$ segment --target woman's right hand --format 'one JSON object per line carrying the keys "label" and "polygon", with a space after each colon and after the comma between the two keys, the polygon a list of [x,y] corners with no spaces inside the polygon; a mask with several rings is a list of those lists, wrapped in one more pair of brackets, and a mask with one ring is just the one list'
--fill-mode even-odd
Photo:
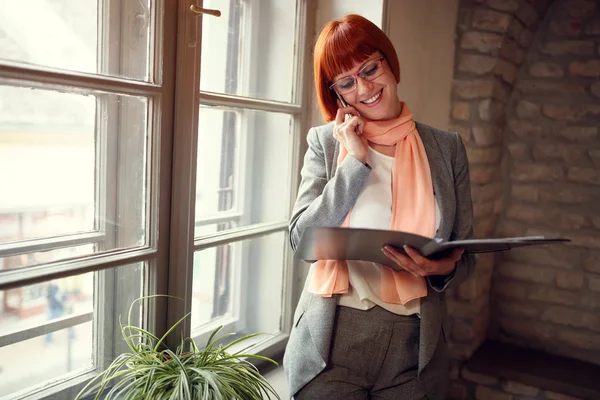
{"label": "woman's right hand", "polygon": [[[334,138],[347,150],[349,154],[364,164],[367,164],[368,150],[368,141],[361,135],[364,127],[364,120],[353,107],[341,107],[343,108],[338,108],[333,133]],[[350,114],[349,118],[346,118],[346,114]]]}

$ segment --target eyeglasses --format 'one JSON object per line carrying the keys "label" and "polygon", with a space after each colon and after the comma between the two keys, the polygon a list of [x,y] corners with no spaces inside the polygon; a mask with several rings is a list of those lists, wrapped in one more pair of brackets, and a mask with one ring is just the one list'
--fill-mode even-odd
{"label": "eyeglasses", "polygon": [[329,88],[334,90],[341,95],[349,93],[357,89],[357,78],[359,77],[364,80],[371,81],[382,75],[383,71],[383,63],[384,57],[378,58],[380,59],[370,61],[366,64],[355,74],[344,77],[333,83]]}

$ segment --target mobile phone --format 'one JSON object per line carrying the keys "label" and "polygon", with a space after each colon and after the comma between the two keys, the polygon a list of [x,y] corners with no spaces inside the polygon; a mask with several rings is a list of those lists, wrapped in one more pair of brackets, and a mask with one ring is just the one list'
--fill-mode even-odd
{"label": "mobile phone", "polygon": [[[335,92],[343,107],[348,107],[348,105],[341,95],[336,91],[337,92]],[[344,122],[345,121],[346,121],[352,117],[354,115],[350,114],[345,114]]]}
{"label": "mobile phone", "polygon": [[348,105],[340,94],[337,91],[335,92],[343,107],[348,107]]}

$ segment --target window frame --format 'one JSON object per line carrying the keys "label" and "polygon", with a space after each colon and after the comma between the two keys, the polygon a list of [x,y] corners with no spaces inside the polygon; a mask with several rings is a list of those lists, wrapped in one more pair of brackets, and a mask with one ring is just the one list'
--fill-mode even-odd
{"label": "window frame", "polygon": [[[9,289],[88,272],[97,273],[96,288],[106,299],[113,298],[116,288],[107,283],[117,275],[127,278],[126,267],[137,262],[144,265],[142,285],[144,294],[163,293],[184,299],[180,301],[145,302],[142,312],[143,327],[160,335],[191,309],[191,282],[194,252],[210,247],[239,242],[276,233],[287,232],[288,220],[283,220],[244,226],[208,237],[194,238],[195,179],[197,139],[197,117],[200,104],[234,109],[279,112],[291,115],[290,172],[290,212],[298,183],[302,140],[308,120],[307,92],[307,36],[310,24],[308,0],[297,0],[295,39],[297,49],[293,77],[292,98],[290,103],[198,91],[202,25],[201,19],[188,11],[193,2],[202,7],[202,1],[178,0],[174,4],[166,0],[156,0],[155,6],[148,9],[148,18],[153,34],[148,56],[155,64],[149,72],[149,81],[145,81],[65,70],[10,61],[0,61],[0,79],[11,84],[54,90],[70,89],[85,93],[105,93],[141,96],[148,98],[147,127],[147,156],[145,160],[148,189],[145,194],[146,244],[122,250],[113,250],[106,254],[93,254],[75,259],[61,260],[20,270],[0,271],[0,290]],[[283,297],[281,334],[253,347],[252,352],[277,358],[282,354],[290,331],[296,269],[291,250],[287,245],[283,262]],[[107,365],[100,360],[120,352],[120,337],[116,333],[114,316],[130,305],[108,302],[105,310],[94,310],[92,317],[103,328],[96,339],[95,367],[101,369]],[[98,372],[90,371],[14,398],[19,399],[50,399],[59,396],[71,397]],[[106,230],[96,232],[33,240],[18,245],[34,249],[104,239]],[[47,324],[59,329],[77,324],[81,320],[91,318],[88,313],[51,321]],[[168,346],[177,346],[179,337],[190,334],[190,323],[188,318],[167,340]],[[0,243],[0,255],[5,251],[23,252],[23,248],[12,250]],[[107,336],[113,346],[107,346]],[[107,178],[99,177],[100,183]],[[122,0],[103,0],[117,2]]]}

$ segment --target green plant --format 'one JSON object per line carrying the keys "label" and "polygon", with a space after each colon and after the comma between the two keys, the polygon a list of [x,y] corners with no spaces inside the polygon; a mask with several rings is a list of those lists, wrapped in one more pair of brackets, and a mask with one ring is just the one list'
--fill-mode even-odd
{"label": "green plant", "polygon": [[273,388],[247,359],[252,358],[278,363],[266,357],[238,352],[232,354],[227,351],[233,346],[261,334],[247,335],[223,346],[222,340],[232,334],[217,336],[222,327],[217,328],[211,335],[204,349],[199,349],[191,338],[184,338],[174,352],[164,344],[166,338],[189,314],[178,321],[160,338],[145,330],[131,324],[131,315],[133,306],[137,301],[158,296],[149,296],[136,299],[130,306],[127,326],[121,326],[122,335],[131,352],[119,355],[106,370],[92,380],[80,391],[75,400],[79,400],[84,396],[95,395],[94,399],[99,400],[104,393],[103,399],[150,400],[249,400],[279,397]]}

